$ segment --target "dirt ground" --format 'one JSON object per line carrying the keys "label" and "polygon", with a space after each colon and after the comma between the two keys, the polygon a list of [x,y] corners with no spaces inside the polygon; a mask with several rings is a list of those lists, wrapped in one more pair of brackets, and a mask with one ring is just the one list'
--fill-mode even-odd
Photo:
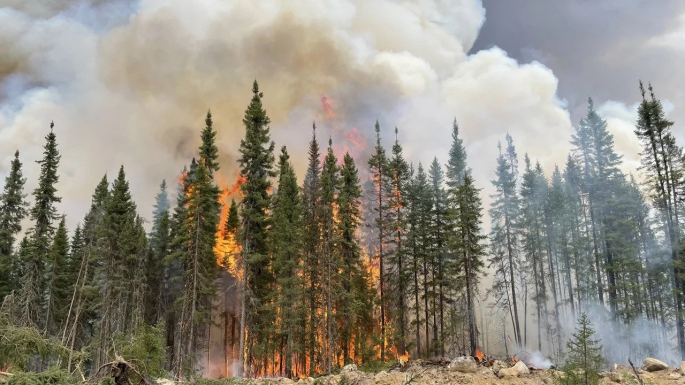
{"label": "dirt ground", "polygon": [[[250,384],[292,385],[296,384],[309,385],[417,385],[436,384],[511,385],[553,385],[553,370],[532,370],[527,374],[523,374],[518,377],[499,379],[491,369],[480,365],[476,373],[463,373],[450,370],[446,364],[438,365],[416,361],[412,361],[402,368],[397,367],[389,370],[376,373],[368,373],[348,368],[339,374],[321,377],[296,380],[281,378],[254,380]],[[640,369],[639,374],[645,385],[685,385],[685,378],[677,367],[653,372],[646,372]],[[614,385],[618,384],[635,385],[639,384],[631,368],[616,365],[613,370],[603,373],[602,385]]]}

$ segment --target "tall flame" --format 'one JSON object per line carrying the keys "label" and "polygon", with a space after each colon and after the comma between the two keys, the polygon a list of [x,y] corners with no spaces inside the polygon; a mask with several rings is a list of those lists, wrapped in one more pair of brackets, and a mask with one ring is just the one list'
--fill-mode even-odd
{"label": "tall flame", "polygon": [[221,192],[219,198],[219,202],[221,205],[220,222],[216,234],[216,240],[214,250],[219,265],[224,268],[232,275],[237,278],[242,278],[242,273],[237,262],[237,258],[241,251],[241,248],[238,242],[236,234],[227,229],[227,222],[229,214],[231,202],[231,198],[235,198],[237,195],[241,195],[240,188],[245,182],[245,178],[239,174],[236,175],[236,181],[232,184],[228,183],[222,175],[217,173],[217,182],[221,187]]}

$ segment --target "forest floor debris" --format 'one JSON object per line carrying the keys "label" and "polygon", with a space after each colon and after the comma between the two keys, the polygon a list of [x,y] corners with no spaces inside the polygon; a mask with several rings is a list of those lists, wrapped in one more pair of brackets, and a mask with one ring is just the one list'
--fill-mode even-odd
{"label": "forest floor debris", "polygon": [[[461,357],[452,361],[443,361],[413,360],[403,367],[396,365],[387,370],[376,372],[365,372],[352,365],[346,367],[337,374],[303,379],[269,378],[250,380],[216,380],[216,382],[202,382],[203,385],[227,385],[231,384],[258,385],[381,385],[427,385],[431,384],[518,385],[530,384],[539,385],[553,385],[556,377],[564,376],[563,372],[555,369],[535,369],[519,360],[514,366],[502,361],[493,360],[485,365],[474,361],[476,370],[467,358]],[[685,385],[685,376],[681,375],[680,366],[674,368],[667,367],[659,370],[647,371],[654,368],[655,359],[646,359],[639,370],[641,379],[652,385]],[[601,373],[601,385],[636,384],[637,379],[630,366],[614,365],[613,369]],[[459,362],[468,372],[455,370],[455,361]],[[685,362],[681,365],[685,367]]]}

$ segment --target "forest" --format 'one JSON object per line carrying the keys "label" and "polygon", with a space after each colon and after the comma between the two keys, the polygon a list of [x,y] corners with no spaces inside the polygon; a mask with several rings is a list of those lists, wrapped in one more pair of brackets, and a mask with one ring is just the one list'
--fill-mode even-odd
{"label": "forest", "polygon": [[[597,307],[627,341],[633,324],[645,319],[661,327],[649,329],[648,343],[631,344],[632,350],[645,355],[674,347],[679,358],[685,355],[683,221],[685,202],[685,157],[653,87],[638,86],[642,96],[634,133],[643,145],[642,166],[626,174],[605,122],[588,99],[587,113],[576,125],[566,163],[548,171],[526,154],[518,155],[513,136],[503,137],[491,182],[495,192],[486,208],[472,175],[457,120],[445,123],[452,140],[447,163],[414,164],[408,161],[397,138],[391,148],[383,148],[379,122],[375,122],[375,146],[369,159],[355,159],[348,153],[336,154],[330,138],[319,138],[313,124],[304,180],[299,180],[286,146],[277,149],[271,138],[267,99],[255,81],[243,118],[244,136],[240,141],[236,183],[223,183],[212,115],[207,111],[199,149],[175,181],[162,181],[154,208],[141,208],[135,204],[123,165],[115,176],[104,175],[96,184],[90,209],[77,227],[69,230],[60,211],[58,126],[51,123],[45,141],[37,189],[26,193],[20,151],[16,152],[0,196],[0,365],[1,373],[44,372],[82,380],[98,379],[102,369],[123,357],[145,375],[186,379],[218,371],[221,376],[247,377],[278,376],[294,378],[334,372],[347,364],[372,365],[403,357],[430,358],[486,353],[509,356],[527,348],[561,362],[569,333],[565,321]],[[150,210],[151,231],[144,227]],[[492,332],[484,323],[497,321]]]}

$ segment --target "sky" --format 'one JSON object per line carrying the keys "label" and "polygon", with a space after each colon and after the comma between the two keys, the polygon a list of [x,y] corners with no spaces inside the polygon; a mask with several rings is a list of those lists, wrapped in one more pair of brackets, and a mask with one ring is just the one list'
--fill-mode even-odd
{"label": "sky", "polygon": [[314,120],[322,146],[330,136],[339,155],[348,149],[363,170],[374,143],[373,123],[380,121],[383,144],[389,147],[395,139],[394,128],[410,162],[428,165],[434,157],[446,162],[453,119],[457,119],[468,153],[468,161],[487,209],[499,143],[510,132],[520,155],[527,153],[550,174],[555,165],[563,166],[575,125],[585,112],[587,96],[591,96],[615,137],[617,151],[625,156],[625,172],[636,172],[640,148],[632,132],[639,100],[638,79],[652,83],[682,140],[685,96],[679,86],[685,82],[685,72],[677,71],[685,53],[685,3],[678,1],[500,0],[255,0],[250,2],[207,0],[0,0],[0,180],[4,179],[16,149],[24,163],[28,192],[34,188],[44,139],[53,120],[62,157],[58,193],[64,198],[59,207],[72,231],[87,211],[94,188],[105,172],[111,179],[123,164],[141,215],[149,218],[160,181],[174,181],[196,153],[207,109],[212,109],[220,152],[221,182],[230,185],[235,178],[237,150],[244,133],[241,118],[251,96],[252,81],[259,80],[277,149],[286,144],[301,178],[306,166],[306,150]]}

